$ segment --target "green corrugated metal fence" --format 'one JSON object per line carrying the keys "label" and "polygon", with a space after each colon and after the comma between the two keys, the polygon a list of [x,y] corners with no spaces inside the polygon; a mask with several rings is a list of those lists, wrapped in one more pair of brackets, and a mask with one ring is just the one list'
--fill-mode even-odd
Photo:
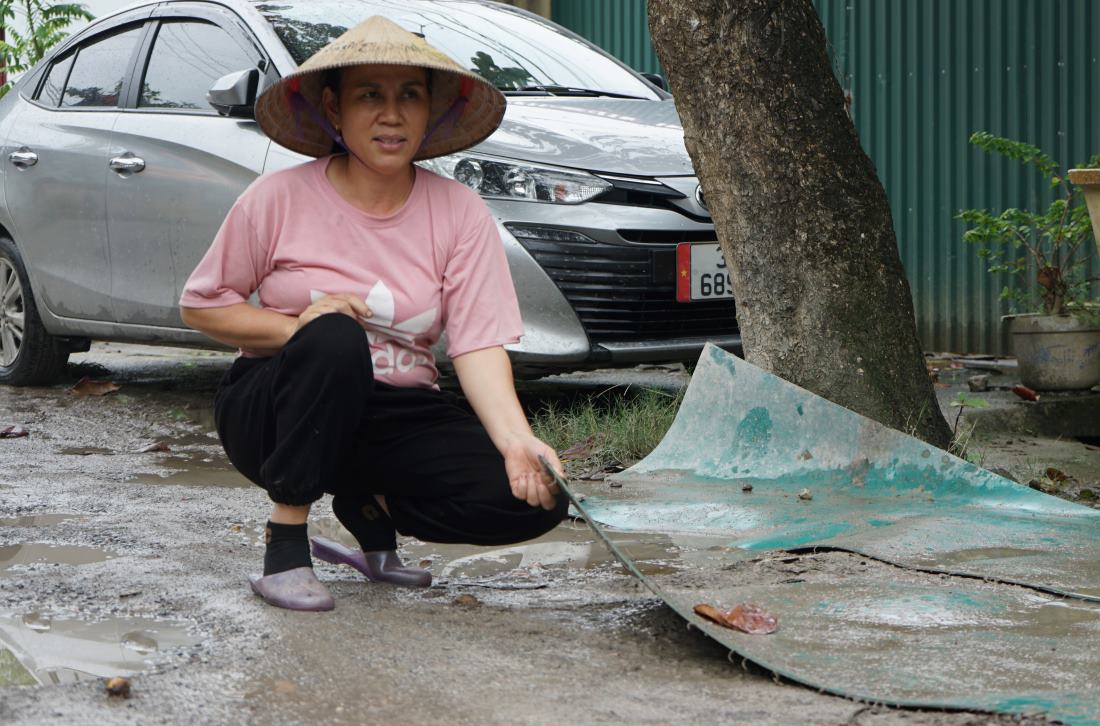
{"label": "green corrugated metal fence", "polygon": [[[1100,4],[1092,0],[815,0],[825,26],[836,75],[853,98],[852,112],[864,147],[874,161],[891,201],[902,258],[912,285],[921,339],[926,349],[999,352],[1008,350],[999,317],[1005,311],[998,294],[1006,281],[986,274],[980,260],[962,240],[963,225],[953,219],[959,209],[976,206],[996,209],[1045,205],[1050,196],[1034,176],[970,147],[967,140],[972,131],[984,130],[1036,144],[1066,165],[1081,163],[1100,148]],[[553,0],[553,19],[589,38],[640,70],[655,70],[643,0]]]}
{"label": "green corrugated metal fence", "polygon": [[554,21],[570,29],[610,52],[638,71],[660,73],[660,65],[649,36],[646,6],[645,0],[552,0],[551,16]]}

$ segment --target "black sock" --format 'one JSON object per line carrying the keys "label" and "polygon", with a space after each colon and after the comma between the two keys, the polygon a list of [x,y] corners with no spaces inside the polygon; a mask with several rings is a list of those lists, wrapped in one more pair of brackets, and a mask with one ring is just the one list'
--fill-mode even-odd
{"label": "black sock", "polygon": [[396,550],[396,532],[390,519],[375,500],[373,496],[368,495],[364,498],[347,495],[338,495],[333,497],[332,504],[334,514],[343,526],[355,537],[363,551]]}
{"label": "black sock", "polygon": [[264,575],[270,575],[301,567],[311,567],[312,563],[307,535],[307,524],[296,525],[275,523],[268,521],[265,535],[266,549],[264,559]]}

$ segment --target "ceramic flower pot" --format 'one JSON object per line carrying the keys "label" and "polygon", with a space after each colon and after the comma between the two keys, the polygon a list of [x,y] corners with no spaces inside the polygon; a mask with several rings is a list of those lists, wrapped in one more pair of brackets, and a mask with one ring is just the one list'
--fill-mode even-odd
{"label": "ceramic flower pot", "polygon": [[1005,317],[1010,321],[1014,352],[1018,360],[1021,382],[1032,389],[1044,391],[1087,389],[1100,383],[1100,325],[1097,321],[1070,315],[1048,315],[1030,314]]}

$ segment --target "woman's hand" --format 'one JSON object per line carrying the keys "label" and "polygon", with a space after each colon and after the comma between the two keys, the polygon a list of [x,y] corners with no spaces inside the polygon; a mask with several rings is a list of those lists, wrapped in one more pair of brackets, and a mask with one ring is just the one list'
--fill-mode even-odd
{"label": "woman's hand", "polygon": [[502,452],[513,495],[517,498],[526,501],[531,507],[540,506],[548,511],[554,508],[556,495],[560,494],[560,490],[550,475],[545,472],[539,459],[541,455],[560,475],[564,471],[554,450],[536,437],[532,435],[514,440],[503,447]]}
{"label": "woman's hand", "polygon": [[341,313],[353,318],[365,329],[364,320],[372,317],[373,313],[363,300],[351,294],[345,293],[324,296],[314,302],[301,313],[298,317],[296,326],[291,333],[291,336],[310,322],[325,314],[334,313]]}

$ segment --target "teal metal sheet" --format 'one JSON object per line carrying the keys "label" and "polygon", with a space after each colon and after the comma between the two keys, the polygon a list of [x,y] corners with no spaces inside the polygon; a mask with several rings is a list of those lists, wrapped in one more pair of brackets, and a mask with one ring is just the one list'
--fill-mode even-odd
{"label": "teal metal sheet", "polygon": [[[702,355],[678,415],[667,436],[649,457],[617,477],[618,489],[604,489],[575,504],[595,528],[718,537],[724,545],[707,549],[706,565],[692,577],[648,577],[632,565],[629,545],[612,549],[630,570],[684,617],[739,654],[791,679],[828,691],[875,702],[1024,713],[1042,712],[1070,723],[1100,723],[1100,653],[1090,646],[1100,634],[1100,512],[1033,491],[822,399],[709,345]],[[747,584],[728,577],[743,562],[767,552],[812,552],[826,550],[854,552],[892,565],[897,577],[850,575],[842,583],[798,580],[785,584]],[[749,636],[710,624],[691,613],[698,603],[759,603],[780,617],[780,632],[773,636]]]}

